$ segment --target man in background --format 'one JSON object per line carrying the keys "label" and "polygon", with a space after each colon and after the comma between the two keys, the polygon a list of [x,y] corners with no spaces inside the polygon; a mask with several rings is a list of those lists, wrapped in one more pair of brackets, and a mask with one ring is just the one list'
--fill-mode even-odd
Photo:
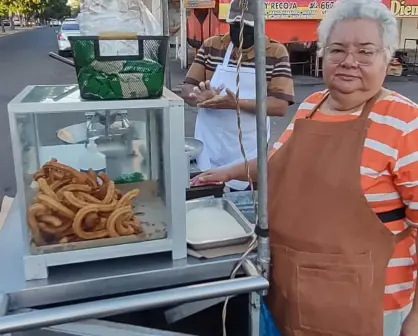
{"label": "man in background", "polygon": [[176,43],[176,39],[179,35],[181,24],[181,23],[180,0],[170,0],[168,4],[169,16],[169,27],[170,41],[170,45],[171,47],[175,47]]}
{"label": "man in background", "polygon": [[[182,97],[190,105],[199,107],[195,128],[195,137],[203,142],[204,148],[197,160],[198,166],[201,171],[235,164],[243,161],[240,146],[236,111],[238,103],[241,113],[242,142],[248,159],[257,158],[256,117],[257,112],[255,100],[256,96],[254,34],[253,1],[249,2],[250,8],[244,14],[244,19],[239,6],[239,0],[232,0],[227,20],[230,26],[230,32],[224,35],[214,36],[205,40],[187,74],[182,91]],[[286,113],[288,106],[294,102],[294,90],[288,53],[283,45],[265,36],[266,51],[267,109],[267,116],[282,116]],[[238,102],[235,95],[236,91],[237,61],[241,18],[244,22],[242,61],[240,72],[240,92]],[[226,183],[231,191],[248,189],[248,182],[238,181],[230,181]],[[266,138],[270,137],[270,123],[268,119]]]}

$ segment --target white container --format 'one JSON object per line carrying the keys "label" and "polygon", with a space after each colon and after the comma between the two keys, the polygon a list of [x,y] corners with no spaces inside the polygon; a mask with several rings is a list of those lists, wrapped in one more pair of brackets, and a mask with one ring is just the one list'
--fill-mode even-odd
{"label": "white container", "polygon": [[79,168],[81,172],[86,172],[90,169],[97,173],[106,172],[106,156],[98,150],[98,147],[96,143],[94,138],[89,138],[89,142],[82,153],[79,158]]}

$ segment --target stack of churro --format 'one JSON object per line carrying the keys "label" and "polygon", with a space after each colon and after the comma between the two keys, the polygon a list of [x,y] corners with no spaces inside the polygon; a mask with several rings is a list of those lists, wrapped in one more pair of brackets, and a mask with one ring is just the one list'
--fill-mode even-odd
{"label": "stack of churro", "polygon": [[123,195],[116,189],[114,184],[105,173],[96,174],[92,169],[86,173],[80,172],[53,159],[45,164],[33,177],[38,184],[39,190],[32,205],[28,208],[27,215],[28,224],[31,231],[33,242],[38,246],[54,244],[61,244],[89,240],[134,235],[138,235],[141,231],[140,221],[134,216],[131,201],[139,195],[139,189],[134,189]]}

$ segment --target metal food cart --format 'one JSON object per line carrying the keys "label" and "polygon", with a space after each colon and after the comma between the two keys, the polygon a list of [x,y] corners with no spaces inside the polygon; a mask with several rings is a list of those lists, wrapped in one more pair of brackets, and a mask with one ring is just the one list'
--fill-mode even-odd
{"label": "metal food cart", "polygon": [[18,201],[15,202],[0,234],[0,334],[23,335],[113,335],[117,333],[122,335],[179,335],[179,334],[146,328],[109,323],[97,320],[109,316],[136,311],[147,310],[159,307],[169,307],[188,302],[193,302],[217,298],[223,298],[245,293],[249,293],[250,335],[259,335],[260,297],[266,294],[268,287],[268,272],[270,260],[267,230],[267,147],[265,135],[266,121],[265,43],[264,34],[264,3],[256,0],[255,30],[256,72],[258,164],[258,238],[257,255],[250,255],[243,263],[238,278],[228,279],[242,256],[236,255],[204,260],[191,257],[174,260],[169,256],[162,254],[147,255],[68,265],[62,267],[52,268],[48,279],[25,281],[23,261],[22,257],[24,250],[21,228],[15,224],[21,221]]}

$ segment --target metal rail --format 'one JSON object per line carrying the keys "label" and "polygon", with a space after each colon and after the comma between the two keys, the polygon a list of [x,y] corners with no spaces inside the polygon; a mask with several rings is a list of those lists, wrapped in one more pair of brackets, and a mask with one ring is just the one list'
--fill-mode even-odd
{"label": "metal rail", "polygon": [[168,36],[168,44],[166,60],[165,71],[165,85],[170,91],[172,85],[171,78],[171,74],[170,53],[170,35],[169,28],[170,30],[169,23],[169,15],[168,0],[161,0],[161,11],[163,22],[163,35]]}
{"label": "metal rail", "polygon": [[[256,106],[257,112],[256,116],[257,128],[257,147],[258,155],[257,159],[258,173],[257,179],[258,193],[258,224],[261,230],[268,230],[267,205],[267,148],[268,146],[266,136],[267,103],[266,101],[267,93],[266,70],[266,62],[265,23],[265,6],[264,1],[252,0],[253,2],[255,11],[254,15],[255,27],[255,59],[256,81]],[[268,235],[267,237],[258,236],[257,263],[264,277],[268,280],[268,273],[270,265],[270,252]],[[265,290],[261,295],[266,295]]]}
{"label": "metal rail", "polygon": [[230,296],[257,291],[264,290],[269,286],[267,280],[260,276],[250,276],[232,280],[225,280],[158,291],[151,292],[116,298],[100,300],[84,303],[28,312],[19,314],[0,317],[0,334],[8,333],[33,329],[94,318],[101,318],[136,311],[152,309],[160,307],[174,305],[182,303],[208,299],[217,297]]}
{"label": "metal rail", "polygon": [[49,55],[50,57],[62,62],[73,67],[75,67],[75,65],[74,61],[71,60],[61,56],[55,53],[51,52],[49,52]]}

